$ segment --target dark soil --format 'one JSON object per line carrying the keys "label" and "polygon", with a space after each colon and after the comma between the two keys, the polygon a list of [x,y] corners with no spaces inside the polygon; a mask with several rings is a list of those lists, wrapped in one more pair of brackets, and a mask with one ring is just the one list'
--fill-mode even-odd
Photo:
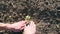
{"label": "dark soil", "polygon": [[[36,23],[37,29],[36,34],[60,34],[60,0],[0,0],[0,22],[5,23],[12,23],[17,22],[23,20],[24,20],[25,16],[27,15],[31,16],[31,20],[32,20]],[[1,32],[0,34],[12,34],[14,32],[10,31],[3,31],[5,32]]]}

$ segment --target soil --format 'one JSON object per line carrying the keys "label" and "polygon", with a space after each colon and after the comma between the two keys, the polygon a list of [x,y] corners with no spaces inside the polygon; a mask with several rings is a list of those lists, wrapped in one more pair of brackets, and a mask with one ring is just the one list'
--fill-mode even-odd
{"label": "soil", "polygon": [[[12,23],[17,22],[23,20],[24,20],[25,16],[29,15],[30,17],[31,15],[31,20],[32,20],[36,23],[37,29],[36,34],[60,34],[60,0],[0,0],[0,22],[5,23]],[[5,31],[4,29],[2,33],[0,30],[0,34],[12,34],[14,32],[10,31]]]}

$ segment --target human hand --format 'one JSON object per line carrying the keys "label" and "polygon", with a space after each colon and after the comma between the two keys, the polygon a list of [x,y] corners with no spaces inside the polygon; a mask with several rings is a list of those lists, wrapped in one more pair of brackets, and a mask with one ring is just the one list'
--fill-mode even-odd
{"label": "human hand", "polygon": [[36,26],[33,21],[30,21],[29,25],[25,26],[23,34],[35,34],[36,32]]}
{"label": "human hand", "polygon": [[19,31],[24,29],[25,24],[26,26],[25,22],[27,21],[21,21],[11,24],[6,24],[7,28],[6,26],[6,29],[11,30],[15,32],[19,32]]}
{"label": "human hand", "polygon": [[24,25],[25,26],[27,21],[20,21],[12,24],[6,23],[0,23],[0,30],[11,30],[15,32],[17,32],[24,29]]}

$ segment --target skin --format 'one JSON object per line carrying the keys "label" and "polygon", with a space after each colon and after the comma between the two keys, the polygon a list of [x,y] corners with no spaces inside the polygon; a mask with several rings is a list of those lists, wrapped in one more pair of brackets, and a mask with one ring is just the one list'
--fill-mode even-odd
{"label": "skin", "polygon": [[35,34],[36,32],[36,26],[33,21],[30,21],[29,25],[25,26],[23,34]]}
{"label": "skin", "polygon": [[15,32],[19,32],[20,30],[24,29],[24,27],[26,24],[25,25],[26,21],[20,21],[12,24],[6,23],[7,24],[1,23],[0,24],[0,30],[11,30]]}
{"label": "skin", "polygon": [[26,22],[28,21],[19,21],[19,22],[11,24],[7,23],[8,24],[0,23],[0,30],[10,30],[15,32],[19,32],[24,29],[24,30],[23,34],[35,34],[36,30],[36,26],[33,21],[30,21],[29,25],[26,26]]}

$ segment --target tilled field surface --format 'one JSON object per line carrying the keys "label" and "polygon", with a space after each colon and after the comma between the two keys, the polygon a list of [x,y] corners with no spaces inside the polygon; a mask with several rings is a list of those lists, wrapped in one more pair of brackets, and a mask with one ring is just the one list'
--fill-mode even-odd
{"label": "tilled field surface", "polygon": [[[5,23],[12,23],[17,22],[23,20],[24,20],[25,16],[27,15],[31,16],[31,20],[32,20],[36,23],[37,29],[36,34],[60,34],[60,0],[0,0],[0,22]],[[0,33],[1,34],[13,34],[15,32],[9,31],[4,31],[3,29],[3,33],[1,30]],[[17,34],[17,33],[16,32],[16,34]]]}

